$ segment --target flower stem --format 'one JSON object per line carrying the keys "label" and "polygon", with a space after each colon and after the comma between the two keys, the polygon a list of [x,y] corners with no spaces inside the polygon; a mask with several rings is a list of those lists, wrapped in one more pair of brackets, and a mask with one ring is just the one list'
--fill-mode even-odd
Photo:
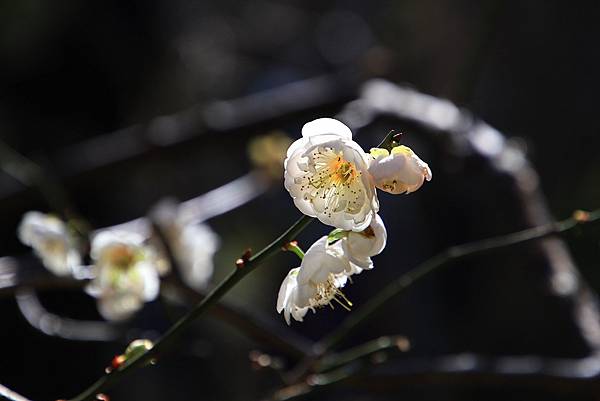
{"label": "flower stem", "polygon": [[300,260],[303,260],[305,254],[304,254],[303,250],[299,247],[297,242],[296,241],[292,241],[290,242],[284,246],[284,250],[293,252],[293,253],[297,255]]}
{"label": "flower stem", "polygon": [[297,236],[314,218],[303,216],[269,245],[247,260],[242,267],[235,269],[200,302],[189,312],[172,326],[155,344],[153,348],[142,354],[120,369],[115,370],[111,373],[103,376],[88,388],[70,401],[86,401],[93,400],[97,394],[110,388],[120,381],[124,376],[137,368],[145,366],[152,361],[161,356],[180,334],[187,329],[194,320],[212,306],[243,278],[270,257],[281,251],[283,247]]}
{"label": "flower stem", "polygon": [[539,226],[513,233],[451,247],[429,259],[390,283],[366,303],[351,314],[335,329],[316,345],[318,353],[322,355],[339,344],[348,334],[364,323],[386,303],[391,299],[401,293],[414,283],[453,261],[467,257],[481,254],[549,236],[555,234],[563,234],[584,223],[598,223],[600,219],[600,208],[592,212],[576,212],[568,219]]}
{"label": "flower stem", "polygon": [[394,130],[390,130],[388,133],[380,143],[380,144],[376,147],[385,149],[389,151],[400,143],[398,141],[402,134]]}

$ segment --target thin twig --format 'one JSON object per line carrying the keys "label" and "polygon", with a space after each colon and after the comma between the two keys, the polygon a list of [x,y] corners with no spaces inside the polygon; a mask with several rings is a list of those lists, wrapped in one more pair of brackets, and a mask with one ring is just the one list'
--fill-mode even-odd
{"label": "thin twig", "polygon": [[102,377],[71,401],[86,401],[91,400],[100,392],[107,390],[121,380],[124,376],[137,368],[144,366],[159,357],[176,338],[191,325],[194,320],[212,306],[244,277],[259,266],[266,260],[279,252],[286,243],[294,239],[314,218],[303,216],[279,237],[255,255],[244,261],[232,272],[199,303],[189,312],[171,327],[158,341],[153,348],[130,361],[122,367]]}
{"label": "thin twig", "polygon": [[414,268],[389,284],[359,308],[348,316],[335,330],[318,343],[318,351],[322,354],[338,345],[349,333],[365,322],[372,316],[388,301],[402,292],[415,282],[453,261],[467,257],[478,255],[494,250],[500,249],[556,234],[564,234],[583,222],[590,223],[600,221],[600,209],[588,214],[585,219],[576,216],[557,222],[551,223],[509,234],[456,246],[451,247]]}
{"label": "thin twig", "polygon": [[361,367],[356,364],[348,364],[325,373],[311,375],[305,380],[279,389],[267,400],[272,401],[285,401],[302,398],[306,396],[313,395],[317,392],[339,384],[353,377]]}
{"label": "thin twig", "polygon": [[[234,305],[221,299],[209,312],[232,325],[249,337],[276,348],[295,357],[302,357],[308,354],[312,347],[308,341],[300,337],[286,327],[280,326],[284,329],[277,329],[268,321],[256,313],[252,313],[239,305]],[[162,284],[163,289],[170,288],[183,295],[195,304],[203,300],[207,295],[195,290],[184,283],[180,276],[181,268],[172,248],[168,237],[158,222],[152,221],[153,231],[161,242],[172,269],[171,277]],[[198,217],[198,212],[192,214]]]}
{"label": "thin twig", "polygon": [[462,387],[487,388],[540,388],[546,391],[561,391],[572,397],[574,389],[594,393],[600,389],[600,361],[598,355],[578,359],[548,358],[535,355],[498,357],[466,353],[431,358],[427,357],[398,358],[379,364],[376,360],[374,364],[364,360],[345,365],[329,372],[310,375],[305,380],[282,388],[274,392],[268,401],[289,401],[305,398],[340,385],[368,390],[370,394],[377,391],[389,394],[409,387],[438,385]]}
{"label": "thin twig", "polygon": [[320,373],[335,369],[356,361],[363,359],[383,351],[394,349],[405,352],[409,349],[410,344],[407,338],[402,336],[383,336],[336,354],[329,354],[320,359],[314,368],[315,372]]}
{"label": "thin twig", "polygon": [[[257,311],[252,311],[245,307],[230,300],[221,300],[210,309],[207,313],[229,324],[242,334],[264,346],[268,346],[286,355],[297,358],[303,357],[311,352],[313,345],[311,341],[301,336],[284,325],[276,324],[272,319],[268,319]],[[163,284],[163,290],[168,294],[173,291],[178,297],[182,297],[190,303],[196,304],[205,298],[204,294],[187,286],[180,282],[173,280],[166,280]]]}

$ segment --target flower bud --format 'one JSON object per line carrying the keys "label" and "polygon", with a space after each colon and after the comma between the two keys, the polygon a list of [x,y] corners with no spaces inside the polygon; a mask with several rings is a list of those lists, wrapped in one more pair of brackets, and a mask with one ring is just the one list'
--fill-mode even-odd
{"label": "flower bud", "polygon": [[423,161],[408,147],[403,145],[392,148],[391,153],[385,149],[377,148],[372,148],[370,154],[374,158],[369,167],[369,172],[374,180],[377,188],[392,194],[410,193],[419,189],[423,184],[425,180],[430,181],[432,177],[432,174],[428,164]]}

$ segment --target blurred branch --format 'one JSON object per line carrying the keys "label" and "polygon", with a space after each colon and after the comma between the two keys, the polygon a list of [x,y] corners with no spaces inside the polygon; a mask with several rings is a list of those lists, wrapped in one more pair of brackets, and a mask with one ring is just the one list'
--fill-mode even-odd
{"label": "blurred branch", "polygon": [[62,317],[47,311],[41,303],[34,290],[30,288],[18,290],[15,297],[19,310],[29,324],[36,329],[49,336],[54,336],[70,340],[87,341],[112,341],[118,338],[121,334],[118,327],[107,322],[97,321],[86,321]]}
{"label": "blurred branch", "polygon": [[[255,170],[230,182],[191,199],[182,202],[177,205],[180,214],[181,224],[193,224],[202,222],[233,210],[251,201],[264,193],[269,189],[270,181],[259,171]],[[153,230],[153,224],[150,218],[144,217],[140,217],[133,220],[97,230],[94,232],[107,229],[115,229],[136,232],[148,238]]]}
{"label": "blurred branch", "polygon": [[379,291],[367,302],[352,313],[331,333],[319,342],[317,349],[321,354],[337,345],[352,331],[372,317],[385,303],[405,290],[411,285],[452,262],[468,257],[479,255],[556,234],[563,234],[583,223],[593,224],[600,222],[600,209],[590,212],[575,212],[573,217],[557,222],[551,223],[505,235],[455,246],[451,247],[426,261],[398,278]]}
{"label": "blurred branch", "polygon": [[247,203],[262,194],[269,188],[271,182],[262,172],[255,170],[226,184],[221,186],[195,198],[183,202],[179,205],[182,221],[188,224],[202,222],[233,210]]}
{"label": "blurred branch", "polygon": [[335,329],[316,344],[314,348],[314,353],[310,354],[291,371],[288,376],[288,381],[293,383],[299,381],[309,372],[315,370],[330,351],[340,343],[354,330],[376,314],[386,303],[415,283],[441,268],[461,259],[474,256],[539,239],[556,234],[563,234],[584,223],[597,224],[600,220],[600,209],[593,212],[576,211],[571,218],[505,235],[451,247],[426,261],[398,278],[379,291],[363,305],[353,312]]}
{"label": "blurred branch", "polygon": [[[324,107],[350,98],[355,92],[357,83],[345,74],[331,74],[294,82],[236,99],[216,101],[205,104],[196,104],[174,114],[158,116],[143,124],[138,124],[99,136],[64,148],[51,155],[51,160],[61,179],[78,177],[106,166],[149,154],[157,149],[162,149],[188,145],[191,141],[211,137],[239,134],[241,128],[246,129],[259,124],[270,123],[276,119],[293,114]],[[0,189],[0,202],[22,192],[22,188],[5,182]]]}
{"label": "blurred branch", "polygon": [[314,395],[316,393],[334,386],[340,383],[344,382],[353,377],[359,368],[357,364],[353,364],[343,366],[337,369],[324,373],[310,375],[304,381],[284,387],[276,391],[267,401],[284,401],[298,399]]}
{"label": "blurred branch", "polygon": [[[341,113],[340,118],[348,123],[355,130],[371,123],[379,117],[391,116],[403,123],[409,122],[414,123],[440,139],[441,151],[454,153],[464,159],[471,155],[485,161],[486,165],[499,176],[510,178],[507,190],[515,195],[517,208],[521,213],[522,224],[528,227],[540,226],[555,221],[549,212],[539,185],[539,178],[521,148],[505,138],[500,132],[472,115],[469,111],[459,108],[450,101],[421,93],[407,87],[398,86],[382,80],[371,80],[364,85],[361,96],[357,101],[349,103]],[[542,240],[537,243],[545,262],[551,268],[546,278],[549,282],[551,291],[569,304],[573,319],[583,339],[591,350],[600,353],[600,310],[595,293],[580,274],[564,242],[555,237]]]}
{"label": "blurred branch", "polygon": [[33,258],[25,257],[16,258],[14,257],[0,257],[0,296],[8,295],[12,296],[20,289],[32,288],[36,290],[55,289],[78,289],[83,288],[86,284],[88,280],[77,280],[72,278],[55,276],[41,266],[39,260]]}
{"label": "blurred branch", "polygon": [[[540,226],[552,223],[553,219],[549,212],[539,185],[539,178],[521,148],[505,138],[500,132],[474,116],[467,110],[461,109],[448,100],[421,93],[407,87],[398,86],[383,80],[373,80],[366,83],[358,100],[350,103],[344,108],[340,115],[355,130],[373,123],[377,118],[390,116],[404,123],[414,123],[439,140],[442,152],[456,154],[463,160],[471,155],[482,161],[493,171],[500,176],[509,178],[506,190],[514,194],[517,208],[521,213],[521,224],[530,227]],[[581,337],[592,352],[600,352],[600,314],[596,295],[580,274],[564,242],[554,237],[539,241],[537,245],[546,264],[550,267],[546,278],[554,295],[562,298],[570,307],[573,319],[579,330]]]}
{"label": "blurred branch", "polygon": [[[27,263],[29,258],[1,257],[0,262],[0,296],[16,296],[18,306],[27,321],[35,328],[48,335],[54,335],[70,339],[87,341],[96,337],[96,341],[109,341],[114,338],[110,326],[100,330],[96,336],[87,328],[104,325],[102,321],[80,321],[61,317],[45,310],[35,295],[35,290],[82,289],[89,281],[54,276],[40,266],[38,261]],[[250,311],[242,305],[238,305],[230,300],[221,300],[209,313],[219,319],[228,323],[250,337],[262,344],[267,344],[289,355],[297,357],[305,355],[311,351],[312,343],[286,327],[275,324],[272,319],[267,318],[256,311]],[[183,297],[188,303],[197,303],[206,297],[205,293],[194,290],[177,280],[165,280],[162,284],[163,290],[178,297]],[[49,322],[55,322],[52,327],[60,327],[59,331],[43,329]],[[85,334],[78,336],[80,332]]]}
{"label": "blurred branch", "polygon": [[[68,278],[59,278],[40,268],[37,262],[34,267],[21,265],[23,260],[10,257],[0,258],[0,294],[13,294],[23,288],[23,292],[18,298],[18,304],[26,319],[33,327],[49,335],[58,335],[66,338],[88,340],[92,331],[87,330],[88,323],[100,327],[104,322],[80,322],[70,319],[61,318],[46,311],[35,295],[30,292],[34,289],[79,288],[86,285],[87,280],[75,280]],[[250,201],[263,193],[268,187],[270,181],[259,171],[255,171],[197,197],[181,203],[179,206],[184,224],[193,224],[232,210]],[[271,320],[255,315],[248,317],[249,312],[238,306],[219,304],[214,311],[216,316],[243,330],[251,337],[264,343],[269,343],[290,355],[303,356],[311,347],[310,343],[289,330],[277,330]],[[136,232],[148,236],[152,229],[150,219],[142,217],[110,228]],[[199,293],[179,282],[176,286],[172,280],[166,287],[173,289],[195,303],[204,298],[205,294]],[[109,340],[114,337],[111,328],[107,330],[98,329],[97,340]],[[166,245],[172,265],[176,266],[169,249]],[[268,331],[287,331],[284,333],[272,334]],[[52,322],[52,329],[47,325]],[[78,323],[84,325],[79,328]],[[60,327],[59,331],[54,330]]]}
{"label": "blurred branch", "polygon": [[[253,312],[239,305],[221,300],[208,312],[227,322],[249,337],[260,342],[271,346],[296,357],[305,356],[312,348],[312,344],[296,334],[287,327],[280,325],[274,325],[272,319],[267,319],[258,312]],[[154,231],[161,242],[172,269],[172,274],[170,280],[163,282],[163,289],[168,290],[174,290],[195,304],[205,299],[206,295],[199,292],[186,285],[181,279],[178,272],[180,272],[179,263],[173,252],[169,240],[159,224],[155,222],[153,226]],[[189,214],[197,216],[195,212]]]}
{"label": "blurred branch", "polygon": [[0,385],[0,396],[9,400],[14,401],[30,401],[30,400],[9,389],[1,384]]}
{"label": "blurred branch", "polygon": [[467,353],[431,358],[399,358],[381,363],[377,360],[369,361],[363,359],[361,364],[346,365],[330,372],[310,375],[303,381],[277,390],[269,400],[274,401],[294,400],[312,396],[316,393],[342,384],[346,387],[360,388],[375,392],[389,393],[418,385],[433,386],[440,385],[476,388],[497,386],[506,389],[528,387],[542,388],[548,391],[560,390],[571,396],[575,387],[585,392],[585,388],[596,392],[600,390],[600,359],[599,355],[578,359],[545,358],[538,356],[515,356],[493,357]]}
{"label": "blurred branch", "polygon": [[[276,323],[271,319],[266,317],[257,311],[251,311],[241,305],[228,300],[222,300],[206,313],[216,317],[220,320],[228,323],[237,329],[243,334],[256,341],[260,344],[269,346],[287,355],[295,357],[302,357],[309,354],[312,349],[312,343],[287,327]],[[191,302],[197,303],[204,299],[205,295],[189,287],[178,281],[172,280],[165,282],[164,288],[168,294],[170,292],[175,292]]]}
{"label": "blurred branch", "polygon": [[319,373],[335,369],[370,356],[383,351],[395,349],[404,352],[409,349],[410,344],[407,338],[402,336],[384,336],[373,340],[372,340],[339,353],[326,355],[317,362],[314,368],[315,372]]}
{"label": "blurred branch", "polygon": [[67,193],[57,180],[41,167],[30,159],[22,155],[8,145],[5,141],[0,140],[0,168],[8,174],[15,178],[27,187],[38,188],[41,194],[48,204],[51,209],[58,213],[62,214],[69,219],[76,216],[74,208]]}
{"label": "blurred branch", "polygon": [[280,236],[270,244],[253,256],[246,259],[241,259],[237,263],[237,268],[232,272],[199,303],[189,312],[169,329],[156,343],[153,348],[132,359],[122,367],[102,377],[86,390],[71,401],[85,401],[92,400],[98,393],[111,387],[119,381],[127,374],[139,367],[144,366],[154,360],[166,350],[182,332],[186,330],[194,320],[212,306],[249,273],[253,271],[267,259],[282,251],[282,247],[296,237],[314,218],[303,216]]}

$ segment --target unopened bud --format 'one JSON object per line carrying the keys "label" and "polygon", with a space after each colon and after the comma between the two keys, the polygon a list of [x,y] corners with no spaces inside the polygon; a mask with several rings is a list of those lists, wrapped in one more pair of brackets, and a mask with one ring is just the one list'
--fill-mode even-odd
{"label": "unopened bud", "polygon": [[147,339],[136,339],[129,344],[125,352],[125,356],[127,360],[138,357],[153,348],[154,345],[153,342]]}
{"label": "unopened bud", "polygon": [[573,217],[578,223],[582,223],[589,222],[590,218],[590,213],[586,211],[582,210],[577,210],[573,212]]}

